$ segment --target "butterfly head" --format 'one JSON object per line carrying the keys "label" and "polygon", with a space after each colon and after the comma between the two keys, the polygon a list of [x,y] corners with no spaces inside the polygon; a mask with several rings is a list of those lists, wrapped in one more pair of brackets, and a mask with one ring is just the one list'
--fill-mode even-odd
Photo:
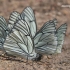
{"label": "butterfly head", "polygon": [[37,54],[35,59],[34,57],[32,60],[35,61],[40,61],[42,57],[42,55],[41,54]]}

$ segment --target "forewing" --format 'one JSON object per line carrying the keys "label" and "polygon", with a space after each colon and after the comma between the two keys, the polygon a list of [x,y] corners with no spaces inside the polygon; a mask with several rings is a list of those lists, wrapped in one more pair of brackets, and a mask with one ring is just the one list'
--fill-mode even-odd
{"label": "forewing", "polygon": [[32,38],[33,37],[35,36],[37,30],[36,27],[36,23],[34,13],[32,9],[33,8],[28,7],[26,8],[25,8],[21,14],[21,18],[25,21],[26,21],[29,27]]}

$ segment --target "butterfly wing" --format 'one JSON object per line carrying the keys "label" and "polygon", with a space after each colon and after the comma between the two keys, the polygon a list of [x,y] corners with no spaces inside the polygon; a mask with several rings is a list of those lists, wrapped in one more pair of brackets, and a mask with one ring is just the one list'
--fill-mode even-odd
{"label": "butterfly wing", "polygon": [[4,44],[4,47],[7,53],[8,54],[16,56],[18,56],[26,58],[31,59],[36,57],[36,53],[34,52],[33,43],[33,42],[30,36],[29,35],[29,29],[27,23],[23,20],[18,20],[15,24],[14,28],[12,30],[11,34],[9,34],[9,37],[8,35]]}
{"label": "butterfly wing", "polygon": [[45,24],[44,25],[37,33],[34,39],[35,48],[37,53],[50,54],[57,53],[61,53],[61,51],[64,39],[65,33],[67,28],[67,24],[65,24],[61,25],[57,30],[56,28],[57,20],[55,19],[50,21],[49,21]]}
{"label": "butterfly wing", "polygon": [[9,31],[11,31],[13,28],[15,24],[18,20],[18,19],[20,16],[20,14],[19,13],[14,11],[14,12],[11,13],[10,17],[8,23],[9,21],[8,26]]}
{"label": "butterfly wing", "polygon": [[7,23],[5,19],[1,16],[0,17],[0,50],[4,50],[3,47],[3,45],[7,35]]}
{"label": "butterfly wing", "polygon": [[25,21],[26,21],[29,27],[30,31],[32,37],[34,37],[37,31],[36,26],[36,22],[35,18],[34,13],[31,7],[26,7],[28,8],[25,8],[21,14],[21,18]]}
{"label": "butterfly wing", "polygon": [[[27,36],[28,34],[32,37],[34,37],[36,33],[37,30],[36,27],[35,17],[33,11],[30,7],[27,7],[27,9],[26,7],[20,15],[18,12],[13,12],[10,17],[9,21],[9,25],[8,26],[10,30],[13,28],[14,25],[16,28],[21,27],[21,25],[18,24],[14,24],[18,21],[21,20],[23,20],[22,23],[23,21],[26,22],[22,24],[23,27],[25,24],[27,28],[25,29],[27,32]],[[22,28],[24,29],[25,27]],[[18,26],[17,27],[17,25],[18,25]],[[25,35],[26,35],[26,34],[25,33]]]}
{"label": "butterfly wing", "polygon": [[14,56],[18,56],[26,58],[31,59],[37,56],[34,55],[36,55],[33,51],[33,44],[32,40],[30,36],[25,36],[22,32],[15,29],[13,29],[13,32],[7,36],[6,40],[4,44],[4,48],[7,54],[13,55]]}
{"label": "butterfly wing", "polygon": [[18,30],[19,30],[26,35],[30,34],[29,29],[29,28],[26,22],[20,18],[20,14],[17,12],[12,12],[12,14],[10,15],[8,27],[10,31],[14,28]]}
{"label": "butterfly wing", "polygon": [[[34,48],[33,48],[34,46],[33,46],[33,40],[32,40],[32,37],[34,37],[34,35],[36,34],[36,24],[35,24],[35,17],[32,17],[32,19],[27,18],[29,17],[29,15],[34,16],[33,10],[30,7],[28,7],[20,14],[18,12],[14,12],[11,15],[9,20],[9,24],[8,27],[10,30],[13,30],[11,32],[14,31],[14,29],[19,32],[21,32],[21,34],[19,35],[18,33],[17,35],[19,35],[20,37],[25,38],[26,37],[26,39],[22,39],[27,41],[24,41],[24,43],[21,42],[18,42],[19,40],[18,37],[15,35],[15,36],[13,36],[14,33],[13,34],[9,34],[15,38],[18,39],[17,41],[18,44],[17,46],[19,45],[20,47],[22,47],[21,49],[23,49],[25,52],[24,54],[27,54],[29,56],[30,55],[31,57],[29,57],[29,59],[32,59],[33,57],[36,57],[36,54],[34,50]],[[28,14],[28,16],[25,13],[28,11],[30,14]],[[5,48],[9,47],[11,44],[9,46],[4,46]],[[21,14],[23,13],[24,15]],[[22,17],[24,17],[23,19]],[[34,19],[33,21],[32,19]],[[24,13],[24,12],[26,12]],[[27,19],[29,19],[27,20]],[[23,35],[25,35],[23,36]],[[26,50],[26,49],[28,49]],[[9,52],[10,52],[11,50]],[[24,56],[22,55],[22,56]],[[28,10],[29,10],[29,11]],[[24,15],[25,15],[25,16]],[[22,34],[22,35],[21,34]],[[17,38],[16,37],[17,37]],[[7,43],[8,44],[8,43]],[[25,44],[24,44],[25,43]],[[14,46],[13,46],[14,47]],[[6,49],[7,50],[7,49]],[[15,52],[15,51],[14,51]],[[11,53],[12,54],[12,53]],[[17,53],[18,54],[18,53]],[[19,54],[20,55],[20,54]],[[32,56],[33,56],[33,57]]]}
{"label": "butterfly wing", "polygon": [[56,33],[57,39],[57,44],[58,42],[57,47],[56,53],[61,53],[62,46],[63,44],[66,31],[67,28],[67,24],[66,23],[62,25],[57,29]]}
{"label": "butterfly wing", "polygon": [[54,24],[56,23],[52,21],[48,21],[48,22],[44,24],[42,28],[39,30],[34,38],[34,43],[36,51],[36,52],[42,54],[40,53],[47,54],[51,54],[55,53],[57,44],[57,38],[55,34],[56,29]]}

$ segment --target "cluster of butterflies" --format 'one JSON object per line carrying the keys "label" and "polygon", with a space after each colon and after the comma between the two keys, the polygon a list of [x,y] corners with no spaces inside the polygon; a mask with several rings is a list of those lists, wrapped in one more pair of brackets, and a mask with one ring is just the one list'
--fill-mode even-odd
{"label": "cluster of butterflies", "polygon": [[9,19],[8,24],[7,23],[5,19],[1,16],[0,17],[0,50],[4,51],[5,52],[10,55],[17,56],[31,60],[35,60],[39,58],[40,56],[40,54],[47,54],[51,55],[49,54],[61,53],[61,51],[64,39],[65,33],[67,28],[67,24],[66,23],[62,25],[57,29],[56,28],[57,20],[55,19],[49,21],[44,24],[38,32],[37,33],[37,28],[35,16],[31,7],[28,7],[24,9],[21,14],[17,12],[12,12]]}

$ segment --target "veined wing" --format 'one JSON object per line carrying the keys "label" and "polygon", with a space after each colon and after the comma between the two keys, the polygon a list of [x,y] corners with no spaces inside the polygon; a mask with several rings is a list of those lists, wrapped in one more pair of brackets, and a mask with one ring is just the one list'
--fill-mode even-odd
{"label": "veined wing", "polygon": [[7,30],[7,23],[5,19],[1,16],[0,17],[0,27],[1,27],[5,30]]}
{"label": "veined wing", "polygon": [[34,38],[34,42],[35,48],[37,53],[50,54],[51,54],[55,53],[57,44],[57,38],[55,34],[56,29],[55,26],[55,22],[49,21],[45,24],[44,25],[39,31]]}
{"label": "veined wing", "polygon": [[33,56],[34,58],[34,54],[32,53],[34,49],[33,48],[33,44],[32,40],[30,36],[25,36],[21,31],[13,30],[13,32],[7,36],[6,40],[4,44],[4,49],[6,50],[7,54],[13,55],[14,56],[18,56],[26,58],[28,57],[32,57]]}
{"label": "veined wing", "polygon": [[0,50],[4,50],[3,47],[3,45],[7,35],[7,23],[5,19],[1,16],[0,17]]}
{"label": "veined wing", "polygon": [[9,19],[8,23],[9,21],[8,27],[10,31],[12,30],[15,24],[19,19],[20,18],[20,14],[19,13],[14,11],[15,12],[12,12],[9,18]]}
{"label": "veined wing", "polygon": [[17,12],[12,12],[12,14],[10,15],[8,27],[11,32],[12,29],[16,29],[22,32],[23,34],[28,35],[30,34],[29,29],[29,27],[26,22],[22,19],[21,18],[19,13]]}
{"label": "veined wing", "polygon": [[[21,20],[25,21],[26,25],[29,27],[27,29],[29,34],[30,33],[30,35],[31,37],[34,37],[36,33],[37,30],[36,28],[36,21],[35,21],[35,16],[34,16],[33,10],[30,7],[27,7],[26,9],[23,10],[23,12],[20,14],[18,12],[14,12],[11,15],[9,20],[9,25],[8,26],[10,30],[13,28],[13,26],[16,26],[17,27],[15,24],[16,23]],[[24,23],[22,24],[24,26]],[[20,26],[20,25],[19,25]],[[29,29],[29,30],[28,30]]]}
{"label": "veined wing", "polygon": [[52,33],[56,31],[56,27],[55,26],[56,22],[55,18],[54,20],[47,21],[41,28],[37,33],[37,34],[41,32],[42,33]]}
{"label": "veined wing", "polygon": [[34,40],[36,52],[38,53],[51,54],[55,53],[57,44],[57,38],[54,33],[50,33],[46,34],[42,34],[39,39],[37,44],[36,42],[35,44],[35,42]]}
{"label": "veined wing", "polygon": [[[52,20],[45,23],[37,33],[36,36],[34,37],[34,42],[36,44],[39,40],[41,38],[42,35],[44,39],[44,36],[46,37],[47,35],[49,35],[49,34],[54,33],[55,34],[56,30],[55,24],[56,23],[55,20]],[[43,36],[43,35],[45,35]]]}
{"label": "veined wing", "polygon": [[20,20],[18,21],[17,21],[14,27],[14,29],[18,29],[17,30],[22,32],[24,35],[29,36],[30,36],[29,26],[27,24],[24,20]]}
{"label": "veined wing", "polygon": [[29,27],[30,31],[32,37],[34,37],[37,31],[36,24],[36,20],[34,14],[34,13],[31,7],[26,7],[28,8],[25,8],[21,14],[21,18],[25,21],[26,21]]}
{"label": "veined wing", "polygon": [[58,42],[57,47],[56,53],[61,53],[62,46],[63,44],[66,31],[67,28],[67,24],[66,23],[62,25],[57,29],[56,33],[57,39],[57,44]]}

